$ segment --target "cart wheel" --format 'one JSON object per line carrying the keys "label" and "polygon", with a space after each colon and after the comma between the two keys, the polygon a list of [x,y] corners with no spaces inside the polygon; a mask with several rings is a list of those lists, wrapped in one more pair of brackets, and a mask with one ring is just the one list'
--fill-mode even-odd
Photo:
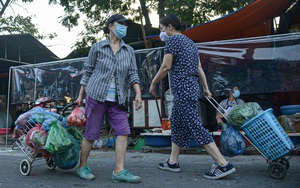
{"label": "cart wheel", "polygon": [[273,162],[269,164],[268,171],[271,177],[275,179],[281,179],[285,177],[287,172],[286,173],[286,169],[285,166],[284,166],[278,162]]}
{"label": "cart wheel", "polygon": [[277,162],[284,166],[287,171],[290,167],[290,162],[285,158],[280,158]]}
{"label": "cart wheel", "polygon": [[46,165],[47,163],[48,168],[52,170],[56,168],[56,164],[54,158],[55,157],[50,157],[45,159],[46,161]]}
{"label": "cart wheel", "polygon": [[20,171],[22,175],[26,176],[30,174],[31,170],[31,164],[27,159],[23,159],[20,164]]}

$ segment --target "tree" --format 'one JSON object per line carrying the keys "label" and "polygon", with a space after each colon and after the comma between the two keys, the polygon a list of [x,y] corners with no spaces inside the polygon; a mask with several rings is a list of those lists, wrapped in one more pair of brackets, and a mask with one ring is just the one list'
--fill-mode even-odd
{"label": "tree", "polygon": [[[161,19],[165,14],[174,13],[180,17],[182,21],[188,25],[186,26],[191,26],[205,22],[210,20],[210,18],[216,15],[223,15],[236,9],[244,6],[253,0],[187,0],[184,1],[180,0],[139,0],[139,3],[135,0],[129,0],[125,1],[121,0],[48,0],[50,4],[59,4],[64,8],[65,14],[61,16],[61,23],[70,30],[74,27],[78,25],[78,21],[81,15],[85,17],[84,22],[85,29],[87,30],[80,33],[81,39],[75,43],[75,48],[81,48],[88,47],[93,43],[103,38],[102,29],[105,25],[105,23],[109,16],[114,13],[121,13],[139,23],[141,19],[138,9],[140,7],[142,14],[142,16],[145,20],[145,25],[146,35],[151,35],[152,33],[151,29],[152,25],[149,15],[152,11],[156,11]],[[34,0],[21,0],[24,2],[31,2]]]}
{"label": "tree", "polygon": [[[53,33],[45,35],[40,34],[38,30],[36,24],[32,23],[32,19],[30,16],[24,17],[20,15],[17,14],[17,15],[5,17],[4,14],[8,7],[13,6],[16,2],[13,0],[5,0],[7,1],[0,0],[0,33],[17,34],[19,34],[28,33],[34,36],[38,39],[43,39],[47,38],[52,39],[56,37],[58,35],[55,33]],[[26,2],[31,2],[34,0],[26,0]]]}

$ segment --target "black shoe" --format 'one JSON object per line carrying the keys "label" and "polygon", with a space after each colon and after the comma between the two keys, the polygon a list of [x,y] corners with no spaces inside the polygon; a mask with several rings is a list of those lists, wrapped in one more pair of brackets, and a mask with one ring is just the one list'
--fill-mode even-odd
{"label": "black shoe", "polygon": [[161,163],[158,165],[159,170],[160,169],[169,171],[174,172],[180,172],[180,168],[179,163],[171,164],[170,164],[168,160],[167,162]]}
{"label": "black shoe", "polygon": [[204,178],[211,179],[216,180],[214,179],[219,179],[223,177],[227,176],[235,172],[236,172],[236,170],[231,163],[230,164],[229,161],[227,165],[223,167],[219,165],[215,164],[212,165],[212,167],[211,171],[204,174]]}

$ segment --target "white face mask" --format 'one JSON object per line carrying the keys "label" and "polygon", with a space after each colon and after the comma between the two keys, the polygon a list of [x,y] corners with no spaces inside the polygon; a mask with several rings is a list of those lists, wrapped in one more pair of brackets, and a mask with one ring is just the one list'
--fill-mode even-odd
{"label": "white face mask", "polygon": [[161,41],[165,42],[169,37],[166,33],[167,32],[161,32],[159,38],[160,36]]}

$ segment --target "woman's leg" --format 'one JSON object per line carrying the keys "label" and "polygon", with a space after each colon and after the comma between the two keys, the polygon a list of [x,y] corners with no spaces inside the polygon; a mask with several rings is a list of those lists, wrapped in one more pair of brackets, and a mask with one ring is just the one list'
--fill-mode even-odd
{"label": "woman's leg", "polygon": [[115,150],[116,154],[116,162],[115,171],[113,171],[117,174],[122,170],[124,169],[124,165],[126,153],[127,145],[127,137],[129,136],[118,136],[117,138]]}
{"label": "woman's leg", "polygon": [[81,145],[80,160],[80,166],[79,166],[80,168],[84,166],[87,166],[87,160],[89,155],[92,148],[92,146],[94,142],[93,140],[89,140],[85,138],[84,138]]}
{"label": "woman's leg", "polygon": [[214,160],[218,165],[223,166],[227,165],[228,162],[225,159],[219,150],[215,143],[216,142],[212,142],[206,145],[203,145],[203,146],[206,151]]}
{"label": "woman's leg", "polygon": [[180,153],[180,147],[173,143],[172,143],[171,147],[171,151],[170,160],[169,159],[170,164],[173,164],[178,162],[178,158]]}

